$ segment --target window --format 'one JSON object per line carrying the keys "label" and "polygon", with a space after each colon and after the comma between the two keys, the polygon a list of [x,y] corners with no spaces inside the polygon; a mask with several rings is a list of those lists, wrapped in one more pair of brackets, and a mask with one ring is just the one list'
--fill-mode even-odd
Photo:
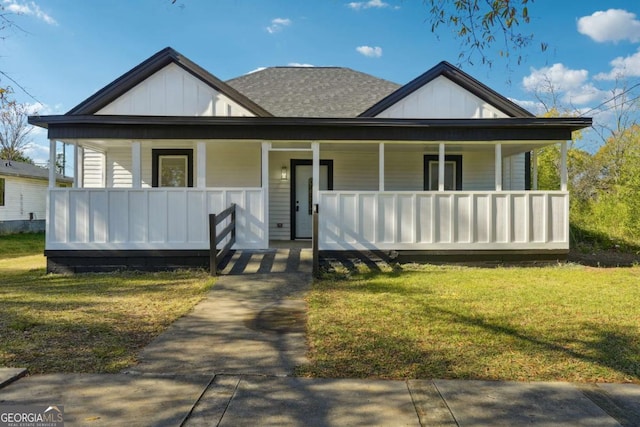
{"label": "window", "polygon": [[5,206],[5,178],[0,178],[0,206]]}
{"label": "window", "polygon": [[[462,155],[445,155],[445,180],[444,187],[445,191],[462,190]],[[437,191],[439,186],[438,177],[439,179],[439,172],[438,155],[424,155],[424,190],[429,191]]]}
{"label": "window", "polygon": [[154,149],[152,152],[152,187],[193,187],[193,150],[189,149]]}

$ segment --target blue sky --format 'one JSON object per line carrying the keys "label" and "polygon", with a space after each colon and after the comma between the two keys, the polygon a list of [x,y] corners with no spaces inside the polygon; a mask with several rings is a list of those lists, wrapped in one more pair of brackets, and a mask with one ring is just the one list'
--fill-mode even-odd
{"label": "blue sky", "polygon": [[[16,89],[17,100],[29,103],[42,114],[63,114],[102,87],[164,47],[171,46],[224,81],[262,67],[281,65],[345,66],[402,84],[416,77],[442,60],[458,65],[459,42],[446,27],[442,27],[437,36],[431,33],[427,6],[420,0],[304,0],[177,0],[175,4],[168,0],[0,0],[9,16],[22,30],[5,31],[6,38],[0,41],[0,69],[27,89],[31,97]],[[540,111],[535,92],[545,96],[544,87],[551,83],[560,102],[584,113],[611,98],[615,84],[614,77],[624,75],[627,86],[640,83],[640,3],[636,0],[536,0],[528,7],[532,22],[523,29],[534,34],[536,42],[524,52],[522,64],[500,60],[494,50],[486,53],[495,60],[493,66],[461,64],[464,71],[535,113]],[[39,162],[46,162],[48,145],[43,130],[34,132],[34,143],[26,153]],[[589,135],[579,144],[593,151],[600,142],[596,136]],[[606,113],[588,112],[598,120],[606,121]],[[541,53],[538,42],[547,42],[550,48]],[[0,84],[10,83],[5,76]]]}

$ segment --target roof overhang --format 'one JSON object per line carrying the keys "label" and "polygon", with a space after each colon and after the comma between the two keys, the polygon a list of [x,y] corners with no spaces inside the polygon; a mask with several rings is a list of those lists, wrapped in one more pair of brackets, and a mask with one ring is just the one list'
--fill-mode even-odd
{"label": "roof overhang", "polygon": [[529,117],[482,119],[406,119],[356,118],[302,118],[256,117],[116,116],[100,115],[60,115],[56,116],[29,116],[29,124],[48,129],[48,139],[75,139],[92,138],[115,139],[239,139],[296,141],[305,140],[366,141],[520,141],[537,140],[554,141],[571,140],[571,132],[591,126],[592,118],[576,117],[546,118]]}

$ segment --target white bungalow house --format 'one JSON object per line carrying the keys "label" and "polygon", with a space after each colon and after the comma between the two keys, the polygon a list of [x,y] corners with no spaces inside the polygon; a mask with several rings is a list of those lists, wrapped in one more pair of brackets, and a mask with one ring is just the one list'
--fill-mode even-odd
{"label": "white bungalow house", "polygon": [[[28,163],[11,160],[0,159],[0,235],[24,232],[45,232],[46,199],[47,199],[49,171],[44,168]],[[54,184],[60,187],[71,186],[73,179],[57,175]]]}
{"label": "white bungalow house", "polygon": [[[305,239],[311,236],[311,210],[316,204],[319,211],[318,245],[320,250],[348,250],[419,251],[426,254],[500,257],[508,254],[532,257],[561,256],[569,251],[569,237],[566,144],[573,131],[590,126],[590,118],[538,118],[445,61],[403,86],[342,67],[272,67],[224,82],[168,47],[126,73],[62,116],[30,116],[30,123],[47,129],[52,149],[58,140],[74,145],[77,162],[73,189],[56,188],[54,176],[50,177],[46,249],[49,271],[83,271],[129,267],[147,269],[208,264],[208,213],[218,213],[234,202],[237,206],[236,249],[265,249],[271,241]],[[551,144],[562,144],[562,187],[557,191],[535,191],[535,150]]]}

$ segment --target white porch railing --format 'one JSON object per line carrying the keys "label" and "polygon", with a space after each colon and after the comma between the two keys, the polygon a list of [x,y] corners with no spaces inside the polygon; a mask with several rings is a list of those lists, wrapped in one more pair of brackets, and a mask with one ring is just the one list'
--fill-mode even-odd
{"label": "white porch railing", "polygon": [[257,188],[218,188],[196,189],[191,188],[115,189],[56,189],[49,190],[46,250],[209,250],[208,213],[219,213],[232,203],[237,205],[236,249],[268,248],[267,229],[265,222],[263,189]]}
{"label": "white porch railing", "polygon": [[322,191],[319,198],[319,250],[365,250],[369,249],[422,250],[506,250],[569,249],[569,193],[558,191],[463,192],[459,191],[439,192],[384,192]]}

